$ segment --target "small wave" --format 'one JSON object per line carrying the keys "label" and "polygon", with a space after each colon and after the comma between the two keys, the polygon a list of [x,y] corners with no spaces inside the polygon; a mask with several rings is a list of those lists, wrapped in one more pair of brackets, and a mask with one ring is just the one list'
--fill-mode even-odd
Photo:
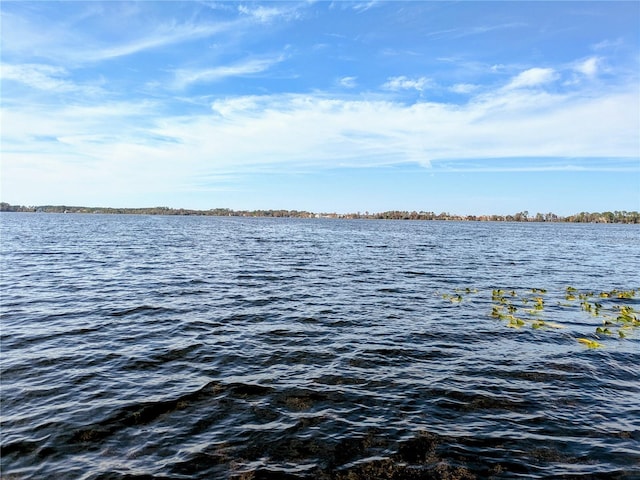
{"label": "small wave", "polygon": [[155,306],[147,305],[142,305],[134,307],[125,309],[112,310],[108,312],[108,315],[114,317],[123,317],[136,315],[141,314],[154,314],[166,312],[171,312],[174,310],[164,307]]}

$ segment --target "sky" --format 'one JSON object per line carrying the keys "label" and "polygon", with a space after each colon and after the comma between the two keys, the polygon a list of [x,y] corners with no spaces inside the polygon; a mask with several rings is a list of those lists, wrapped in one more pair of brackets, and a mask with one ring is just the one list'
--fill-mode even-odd
{"label": "sky", "polygon": [[465,215],[553,212],[564,216],[583,211],[640,210],[640,2],[471,2],[378,2],[246,2],[216,1],[158,2],[18,2],[0,1],[0,80],[1,200],[12,204],[135,207],[283,209],[331,212],[431,211]]}

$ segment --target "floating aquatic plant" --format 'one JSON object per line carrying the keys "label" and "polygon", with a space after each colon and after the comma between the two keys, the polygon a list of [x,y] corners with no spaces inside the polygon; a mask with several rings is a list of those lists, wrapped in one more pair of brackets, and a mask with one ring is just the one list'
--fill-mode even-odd
{"label": "floating aquatic plant", "polygon": [[621,291],[614,289],[615,290],[601,292],[599,295],[602,298],[610,298],[629,299],[635,297],[636,293],[636,290],[631,290]]}
{"label": "floating aquatic plant", "polygon": [[634,309],[630,306],[624,306],[619,307],[620,312],[617,318],[617,320],[623,323],[632,325],[633,326],[640,326],[640,323],[635,313]]}
{"label": "floating aquatic plant", "polygon": [[459,303],[463,301],[463,294],[471,295],[473,294],[477,294],[478,290],[474,288],[466,287],[468,288],[457,288],[454,290],[454,294],[450,294],[446,293],[441,295],[442,298],[449,301],[453,303]]}
{"label": "floating aquatic plant", "polygon": [[592,349],[602,347],[602,344],[594,340],[589,339],[585,338],[578,338],[577,341]]}
{"label": "floating aquatic plant", "polygon": [[[597,340],[615,338],[624,339],[631,335],[640,325],[639,313],[630,305],[613,304],[622,299],[634,298],[640,290],[612,290],[600,292],[581,291],[569,285],[561,294],[568,302],[558,302],[547,312],[546,306],[554,296],[546,297],[547,289],[533,288],[523,292],[514,290],[496,288],[491,291],[491,299],[493,303],[490,314],[492,318],[503,321],[506,327],[517,329],[529,327],[535,330],[561,329],[566,327],[560,323],[552,321],[549,316],[558,312],[558,308],[577,309],[579,304],[579,310],[602,320],[602,324],[593,329]],[[479,293],[477,289],[468,287],[455,289],[454,294],[443,294],[442,298],[453,303],[462,303],[464,295]],[[589,348],[598,348],[604,345],[596,340],[580,337],[577,341]],[[579,298],[580,304],[574,303]]]}
{"label": "floating aquatic plant", "polygon": [[[507,326],[513,328],[519,328],[529,325],[534,329],[539,329],[545,327],[557,328],[558,324],[550,324],[538,316],[544,311],[545,299],[541,296],[547,292],[545,289],[534,288],[529,291],[537,296],[529,296],[525,293],[523,294],[513,290],[507,292],[501,289],[494,289],[492,292],[492,300],[499,305],[493,305],[491,317],[507,321]],[[512,303],[517,298],[524,306],[532,304],[531,308],[520,310],[516,304]],[[516,317],[515,312],[520,312],[520,316]],[[522,316],[522,312],[531,317]]]}
{"label": "floating aquatic plant", "polygon": [[463,289],[459,288],[455,289],[455,292],[458,293],[465,293],[467,294],[478,293],[478,290],[474,288],[467,287]]}
{"label": "floating aquatic plant", "polygon": [[570,301],[574,301],[576,298],[577,297],[573,294],[578,291],[574,287],[568,286],[565,291],[565,299]]}
{"label": "floating aquatic plant", "polygon": [[[603,299],[617,300],[634,298],[639,290],[612,290],[600,292],[586,291],[580,291],[572,286],[567,286],[561,294],[567,302],[557,302],[555,308],[551,308],[551,313],[546,309],[549,298],[546,297],[547,290],[542,288],[532,288],[524,292],[511,289],[504,289],[496,288],[491,291],[491,299],[493,303],[490,314],[492,318],[503,321],[506,327],[516,329],[530,327],[535,330],[561,329],[566,327],[559,323],[553,321],[548,317],[557,311],[557,307],[566,308],[579,309],[593,317],[600,317],[603,323],[595,328],[594,333],[598,340],[582,337],[575,339],[588,348],[599,348],[604,346],[599,340],[606,338],[626,339],[640,325],[639,314],[631,305],[611,305],[610,301],[603,302]],[[455,290],[455,294],[449,294],[441,295],[444,299],[457,303],[462,302],[462,294],[477,293],[477,289],[466,288]],[[574,303],[578,299],[580,303]]]}
{"label": "floating aquatic plant", "polygon": [[630,290],[628,291],[624,291],[620,292],[616,291],[610,292],[613,293],[615,292],[616,297],[622,299],[629,299],[634,297],[635,296],[635,292],[634,290]]}
{"label": "floating aquatic plant", "polygon": [[447,294],[443,294],[442,297],[443,299],[451,301],[453,303],[460,303],[463,299],[463,297],[459,294],[453,295]]}
{"label": "floating aquatic plant", "polygon": [[544,306],[544,301],[542,297],[538,297],[534,298],[535,303],[533,308],[535,309],[533,310],[543,310]]}
{"label": "floating aquatic plant", "polygon": [[520,328],[526,325],[526,321],[520,318],[516,317],[512,315],[505,316],[508,320],[507,326],[511,328]]}
{"label": "floating aquatic plant", "polygon": [[598,316],[602,307],[602,304],[597,302],[595,302],[593,307],[592,312],[595,316]]}
{"label": "floating aquatic plant", "polygon": [[538,320],[531,323],[533,324],[531,325],[533,329],[538,329],[543,327],[547,324],[542,320]]}

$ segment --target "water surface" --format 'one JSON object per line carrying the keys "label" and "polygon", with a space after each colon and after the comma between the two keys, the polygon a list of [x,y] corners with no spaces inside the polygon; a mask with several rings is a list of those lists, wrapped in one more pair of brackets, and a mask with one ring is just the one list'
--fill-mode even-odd
{"label": "water surface", "polygon": [[[604,348],[588,349],[575,339],[591,337],[602,321],[564,299],[569,284],[582,293],[640,288],[640,227],[631,225],[417,222],[3,213],[0,217],[2,258],[1,364],[2,408],[2,478],[122,479],[127,478],[345,478],[640,478],[640,335],[600,338]],[[491,317],[492,289],[515,290],[521,297],[534,288],[546,288],[544,319],[563,325],[564,329],[507,328],[505,322]],[[638,299],[601,298],[604,310],[624,304],[640,311]],[[460,302],[442,297],[460,292]]]}

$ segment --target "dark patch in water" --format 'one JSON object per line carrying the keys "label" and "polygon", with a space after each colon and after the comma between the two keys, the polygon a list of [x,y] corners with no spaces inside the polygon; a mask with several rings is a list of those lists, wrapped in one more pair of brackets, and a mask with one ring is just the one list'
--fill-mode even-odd
{"label": "dark patch in water", "polygon": [[159,307],[147,305],[142,305],[137,307],[121,310],[116,310],[108,313],[109,316],[116,317],[121,317],[130,316],[138,314],[153,314],[155,313],[171,311],[171,310],[163,307]]}

